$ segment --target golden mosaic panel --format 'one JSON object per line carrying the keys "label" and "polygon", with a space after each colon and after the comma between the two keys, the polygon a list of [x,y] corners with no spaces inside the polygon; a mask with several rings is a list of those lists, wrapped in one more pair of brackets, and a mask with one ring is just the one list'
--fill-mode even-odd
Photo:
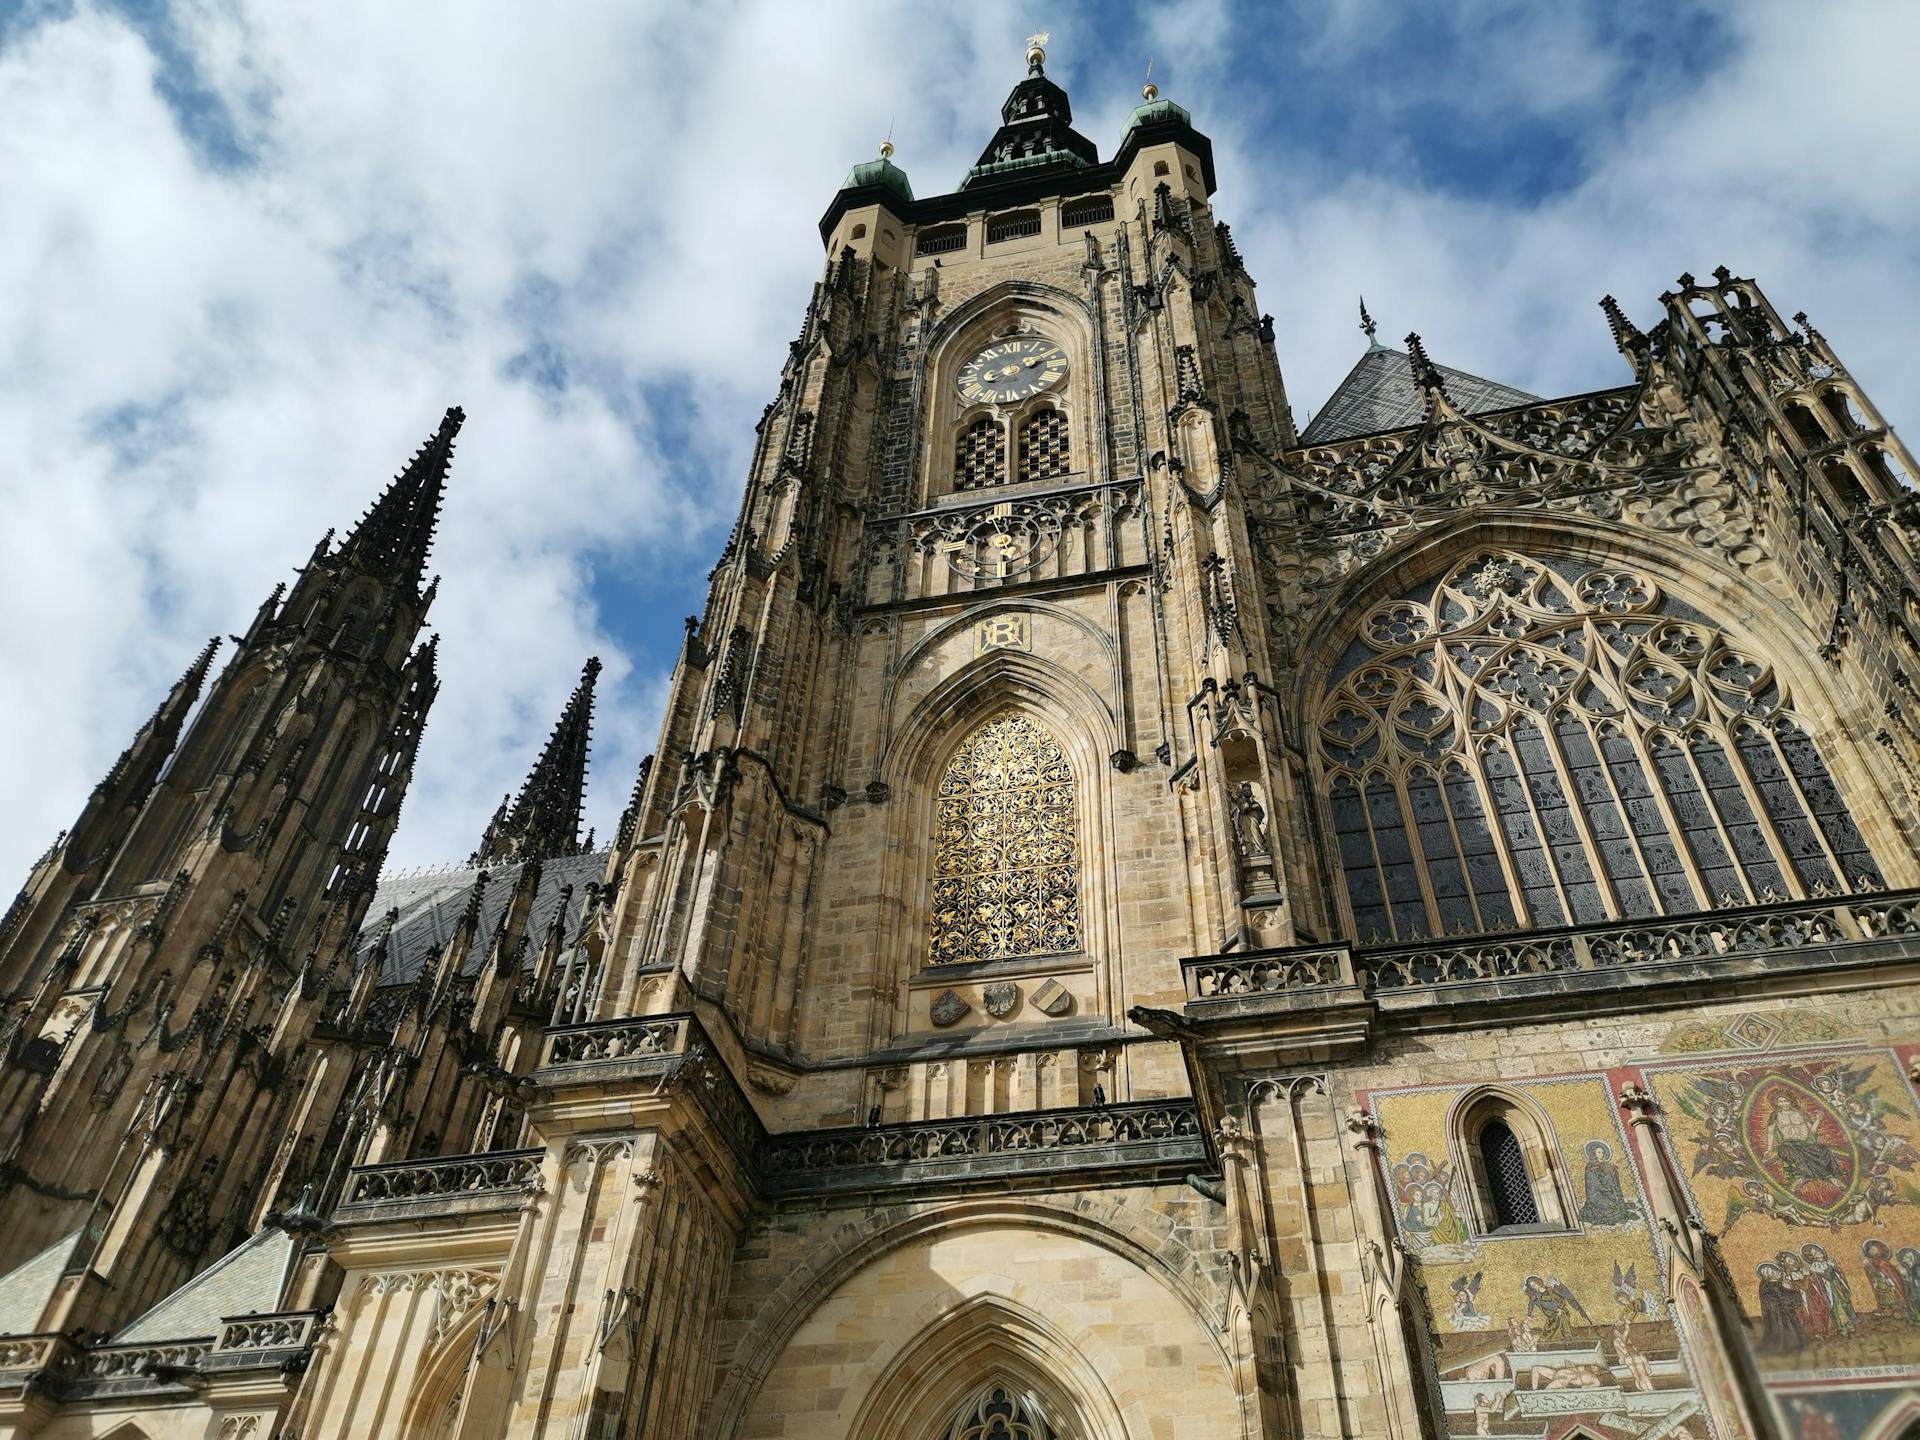
{"label": "golden mosaic panel", "polygon": [[1450,1112],[1467,1087],[1440,1087],[1376,1093],[1371,1102],[1383,1131],[1398,1231],[1425,1299],[1436,1343],[1434,1356],[1450,1434],[1536,1436],[1562,1433],[1577,1421],[1631,1421],[1634,1432],[1704,1438],[1708,1433],[1701,1396],[1665,1304],[1659,1264],[1626,1138],[1602,1076],[1527,1081],[1511,1087],[1539,1107],[1559,1166],[1571,1179],[1573,1230],[1476,1235],[1461,1153],[1449,1143]]}
{"label": "golden mosaic panel", "polygon": [[1757,1362],[1769,1379],[1879,1378],[1920,1373],[1920,1121],[1907,1080],[1891,1051],[1855,1049],[1647,1068],[1649,1085],[1661,1106],[1677,1167],[1706,1226],[1715,1233],[1750,1324]]}
{"label": "golden mosaic panel", "polygon": [[937,791],[930,962],[940,964],[1073,952],[1080,948],[1077,821],[1071,769],[1060,747],[1042,728],[1023,716],[1007,715],[983,724],[955,751]]}

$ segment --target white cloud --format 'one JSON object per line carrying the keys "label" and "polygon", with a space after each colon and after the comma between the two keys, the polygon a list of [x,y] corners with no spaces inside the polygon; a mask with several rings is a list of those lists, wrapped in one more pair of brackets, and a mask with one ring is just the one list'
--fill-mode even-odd
{"label": "white cloud", "polygon": [[[158,61],[123,18],[87,4],[0,33],[0,426],[0,669],[14,703],[0,708],[0,876],[23,873],[207,634],[236,631],[328,525],[348,525],[452,402],[469,410],[434,564],[446,575],[436,613],[445,679],[394,858],[411,864],[465,855],[502,790],[518,784],[589,652],[604,656],[591,820],[607,832],[654,733],[664,688],[657,661],[622,654],[615,636],[657,624],[670,655],[679,620],[600,613],[594,571],[677,576],[717,547],[734,508],[753,432],[820,261],[812,226],[851,163],[867,156],[890,124],[920,194],[949,189],[985,142],[1033,21],[1024,8],[741,3],[674,9],[585,1],[552,8],[185,0],[171,23],[251,165],[209,165],[154,90]],[[1593,301],[1609,288],[1643,321],[1675,273],[1721,262],[1757,275],[1787,310],[1807,307],[1896,418],[1920,407],[1920,389],[1897,350],[1920,308],[1911,238],[1920,209],[1915,103],[1896,66],[1920,38],[1910,6],[1734,6],[1721,69],[1600,126],[1576,184],[1538,205],[1463,197],[1385,163],[1342,176],[1249,131],[1257,95],[1231,77],[1245,52],[1297,44],[1266,8],[1191,0],[1155,9],[1130,39],[1104,5],[1059,6],[1049,71],[1074,88],[1084,133],[1111,148],[1146,58],[1220,146],[1221,207],[1280,322],[1280,354],[1300,413],[1321,402],[1359,351],[1352,296],[1363,289],[1390,337],[1419,327],[1439,360],[1551,393],[1621,376]],[[1409,108],[1466,91],[1478,116],[1598,114],[1627,61],[1569,10],[1474,4],[1448,20],[1477,57],[1458,73],[1392,50],[1393,14],[1352,0],[1296,37],[1328,69],[1351,68],[1355,122],[1378,127],[1381,156],[1401,154]],[[509,367],[536,343],[567,368],[565,391],[536,389]]]}

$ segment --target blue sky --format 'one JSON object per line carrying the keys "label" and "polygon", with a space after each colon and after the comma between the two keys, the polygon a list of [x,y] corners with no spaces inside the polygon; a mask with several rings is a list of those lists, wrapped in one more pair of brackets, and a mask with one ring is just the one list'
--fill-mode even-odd
{"label": "blue sky", "polygon": [[232,0],[0,0],[0,502],[0,676],[31,704],[0,707],[0,871],[24,872],[207,635],[235,631],[329,525],[347,525],[451,402],[469,410],[437,556],[444,682],[394,856],[408,865],[461,857],[526,768],[589,652],[605,658],[590,818],[606,832],[654,735],[668,668],[735,509],[754,429],[821,261],[815,222],[846,171],[888,132],[921,195],[949,189],[988,138],[1031,29],[1051,30],[1049,73],[1069,87],[1081,131],[1110,151],[1146,68],[1216,141],[1222,218],[1228,219],[1271,313],[1297,417],[1304,422],[1362,350],[1353,305],[1362,291],[1388,337],[1419,328],[1436,360],[1551,395],[1616,383],[1624,373],[1594,302],[1610,290],[1644,323],[1673,276],[1725,263],[1815,319],[1896,422],[1920,408],[1905,338],[1920,317],[1920,107],[1904,70],[1920,46],[1920,8],[1909,4],[1499,3],[851,4],[409,4]]}

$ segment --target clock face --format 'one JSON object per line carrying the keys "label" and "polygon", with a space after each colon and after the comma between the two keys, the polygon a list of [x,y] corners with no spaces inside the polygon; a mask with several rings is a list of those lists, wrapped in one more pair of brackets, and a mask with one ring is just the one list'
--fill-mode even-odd
{"label": "clock face", "polygon": [[988,346],[962,367],[957,378],[957,386],[966,401],[1005,404],[1028,398],[1059,383],[1067,372],[1067,358],[1061,347],[1052,341],[1034,336],[1002,340]]}

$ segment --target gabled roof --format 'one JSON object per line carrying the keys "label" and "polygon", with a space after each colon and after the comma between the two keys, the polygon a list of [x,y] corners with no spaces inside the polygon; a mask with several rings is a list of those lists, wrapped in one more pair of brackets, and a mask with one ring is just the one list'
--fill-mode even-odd
{"label": "gabled roof", "polygon": [[[1363,355],[1300,435],[1301,445],[1323,444],[1360,435],[1405,428],[1419,423],[1424,414],[1423,398],[1414,383],[1408,354],[1375,344]],[[1443,365],[1436,365],[1450,399],[1462,413],[1476,414],[1536,403],[1541,397]]]}
{"label": "gabled roof", "polygon": [[76,1229],[0,1278],[0,1335],[31,1334],[38,1330],[42,1314],[83,1233]]}
{"label": "gabled roof", "polygon": [[[459,866],[381,880],[355,948],[364,954],[379,942],[388,910],[399,912],[378,983],[383,986],[409,983],[441,954],[461,918],[481,868],[487,868],[489,879],[482,901],[479,927],[465,973],[478,970],[501,914],[510,901],[526,861],[491,867]],[[567,886],[565,933],[569,943],[577,936],[587,901],[587,886],[600,880],[609,856],[605,849],[577,855],[545,858],[525,930],[536,948],[552,922]]]}
{"label": "gabled roof", "polygon": [[154,1342],[216,1336],[224,1317],[278,1311],[296,1249],[294,1236],[275,1226],[258,1232],[220,1260],[155,1305],[113,1337],[114,1343]]}

